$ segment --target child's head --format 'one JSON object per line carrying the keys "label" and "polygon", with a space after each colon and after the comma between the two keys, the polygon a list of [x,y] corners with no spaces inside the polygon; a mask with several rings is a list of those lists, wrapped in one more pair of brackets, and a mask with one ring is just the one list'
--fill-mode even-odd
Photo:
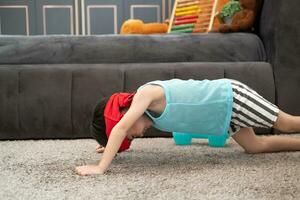
{"label": "child's head", "polygon": [[106,129],[104,116],[104,112],[105,106],[109,98],[108,97],[104,97],[99,101],[94,109],[93,119],[91,125],[91,132],[92,136],[98,143],[104,147],[106,146],[108,139],[106,133]]}
{"label": "child's head", "polygon": [[[143,114],[133,125],[128,131],[127,134],[127,138],[131,141],[135,138],[139,137],[143,137],[146,130],[152,126],[152,120],[145,114]],[[126,113],[129,108],[126,108],[121,111],[124,115]]]}
{"label": "child's head", "polygon": [[[107,134],[108,133],[107,126],[110,126],[109,131],[110,133],[111,128],[115,125],[116,121],[114,121],[113,126],[109,121],[109,119],[105,118],[104,113],[107,115],[109,108],[106,108],[106,105],[109,104],[109,107],[113,106],[113,110],[117,110],[121,117],[122,116],[126,113],[129,108],[130,107],[123,107],[117,105],[117,108],[115,103],[112,103],[112,98],[117,98],[118,100],[114,102],[120,102],[120,97],[119,99],[118,97],[118,94],[122,95],[127,93],[117,93],[110,97],[101,99],[97,104],[94,110],[93,118],[91,126],[92,137],[101,145],[105,147],[107,145],[108,139],[108,135],[111,133]],[[119,151],[123,151],[129,148],[130,143],[134,138],[138,137],[142,137],[148,128],[151,127],[152,123],[151,119],[147,116],[145,114],[139,118],[128,131],[127,134],[127,139],[126,137],[123,143],[127,143],[126,147],[121,147]],[[128,106],[130,106],[131,102],[131,99],[130,101]],[[132,100],[133,96],[133,94],[131,98]]]}

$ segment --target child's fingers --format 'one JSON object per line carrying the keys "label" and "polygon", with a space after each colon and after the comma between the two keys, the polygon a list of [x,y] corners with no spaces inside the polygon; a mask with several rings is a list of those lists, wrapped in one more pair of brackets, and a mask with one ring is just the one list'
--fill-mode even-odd
{"label": "child's fingers", "polygon": [[100,149],[105,148],[101,145],[97,145],[96,147],[96,151],[98,151]]}
{"label": "child's fingers", "polygon": [[105,149],[105,147],[103,147],[99,149],[99,153],[103,153]]}
{"label": "child's fingers", "polygon": [[97,151],[95,152],[99,153],[103,153],[105,149],[105,147],[102,147],[95,150]]}
{"label": "child's fingers", "polygon": [[75,170],[75,172],[77,175],[84,176],[86,175],[82,170],[81,168],[83,167],[76,167]]}

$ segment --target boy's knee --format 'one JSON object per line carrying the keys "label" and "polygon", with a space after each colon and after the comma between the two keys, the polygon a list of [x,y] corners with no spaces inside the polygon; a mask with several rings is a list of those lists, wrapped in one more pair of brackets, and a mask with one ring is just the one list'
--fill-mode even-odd
{"label": "boy's knee", "polygon": [[258,136],[256,141],[255,144],[250,145],[245,148],[245,152],[249,154],[254,154],[263,153],[268,151],[268,143],[266,141],[265,136]]}
{"label": "boy's knee", "polygon": [[295,132],[295,130],[293,126],[294,122],[293,124],[294,117],[293,116],[283,112],[284,111],[279,111],[277,119],[273,126],[276,129],[282,132],[288,133],[293,132]]}
{"label": "boy's knee", "polygon": [[245,153],[250,154],[256,154],[264,152],[260,149],[256,148],[257,149],[245,149]]}

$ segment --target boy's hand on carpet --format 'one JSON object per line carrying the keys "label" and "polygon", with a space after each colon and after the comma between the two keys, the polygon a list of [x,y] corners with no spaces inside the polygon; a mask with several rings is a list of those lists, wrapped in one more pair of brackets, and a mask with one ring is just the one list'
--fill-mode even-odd
{"label": "boy's hand on carpet", "polygon": [[97,145],[96,148],[96,152],[99,153],[103,153],[105,149],[106,148],[101,145]]}
{"label": "boy's hand on carpet", "polygon": [[79,166],[75,168],[76,174],[83,176],[95,174],[100,174],[98,175],[104,174],[104,171],[97,165],[86,165],[84,166]]}

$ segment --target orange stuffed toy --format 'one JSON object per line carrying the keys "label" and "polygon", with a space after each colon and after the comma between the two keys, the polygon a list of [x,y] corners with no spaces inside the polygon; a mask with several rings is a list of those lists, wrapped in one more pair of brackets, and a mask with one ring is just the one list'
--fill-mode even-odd
{"label": "orange stuffed toy", "polygon": [[233,32],[250,31],[253,27],[255,22],[256,16],[261,6],[262,1],[260,0],[240,0],[240,5],[242,9],[242,10],[236,13],[232,16],[232,22],[229,24],[220,24],[219,27],[215,28],[212,32],[223,32],[221,33]]}
{"label": "orange stuffed toy", "polygon": [[153,34],[162,33],[166,33],[168,29],[168,25],[164,23],[146,23],[146,24],[141,20],[131,19],[124,22],[121,28],[120,34]]}

